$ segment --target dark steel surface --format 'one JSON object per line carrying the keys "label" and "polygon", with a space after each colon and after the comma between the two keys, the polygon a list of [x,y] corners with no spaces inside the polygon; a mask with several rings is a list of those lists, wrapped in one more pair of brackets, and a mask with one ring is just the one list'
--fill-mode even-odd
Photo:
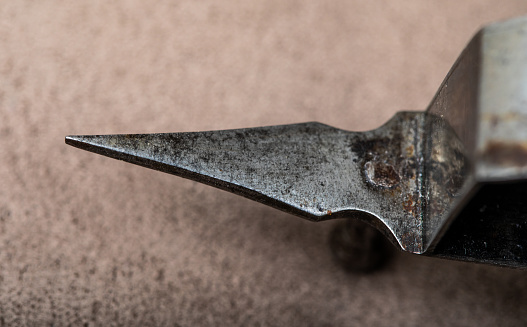
{"label": "dark steel surface", "polygon": [[520,183],[490,184],[484,186],[462,211],[458,218],[454,221],[431,254],[434,256],[517,267],[527,267],[527,182]]}

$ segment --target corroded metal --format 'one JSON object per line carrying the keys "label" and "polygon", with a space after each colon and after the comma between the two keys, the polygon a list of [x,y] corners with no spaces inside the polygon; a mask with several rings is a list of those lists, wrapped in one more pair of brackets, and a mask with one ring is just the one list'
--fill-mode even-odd
{"label": "corroded metal", "polygon": [[[427,110],[427,131],[431,136],[425,145],[427,194],[426,208],[428,217],[441,216],[442,225],[431,238],[427,254],[436,256],[511,266],[527,266],[527,249],[525,227],[527,216],[523,214],[525,203],[527,169],[527,18],[523,17],[490,25],[480,30],[473,38],[454,65]],[[447,153],[443,157],[452,171],[442,176],[439,172],[445,169],[434,164],[437,152]],[[448,191],[449,185],[454,185],[455,195]],[[505,187],[500,183],[508,183]]]}
{"label": "corroded metal", "polygon": [[349,132],[318,123],[311,123],[222,131],[134,135],[72,136],[65,138],[68,144],[111,157],[187,178],[238,194],[313,221],[318,221],[349,216],[354,211],[365,212],[364,219],[376,226],[408,252],[422,253],[422,222],[419,190],[421,181],[417,170],[421,145],[418,135],[422,134],[423,113],[402,112],[379,129],[363,133]]}
{"label": "corroded metal", "polygon": [[[114,158],[187,178],[238,194],[313,221],[350,217],[365,221],[376,227],[404,250],[419,254],[513,266],[527,266],[526,220],[524,199],[527,171],[527,17],[488,26],[479,31],[457,60],[425,112],[399,112],[385,125],[375,130],[359,133],[346,131],[317,123],[310,123],[212,132],[91,136],[72,136],[65,138],[68,144]],[[492,191],[501,193],[498,202],[492,200]],[[497,182],[520,182],[502,187]],[[512,192],[504,199],[505,190]]]}

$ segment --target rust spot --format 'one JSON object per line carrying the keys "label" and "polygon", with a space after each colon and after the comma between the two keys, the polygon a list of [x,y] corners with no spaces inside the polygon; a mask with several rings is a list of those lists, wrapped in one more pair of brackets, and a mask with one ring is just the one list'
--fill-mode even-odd
{"label": "rust spot", "polygon": [[402,203],[403,209],[407,212],[411,214],[415,217],[417,217],[419,213],[419,209],[416,207],[418,203],[418,196],[415,194],[407,194],[404,201]]}
{"label": "rust spot", "polygon": [[501,165],[524,166],[527,164],[527,142],[518,143],[498,141],[489,141],[486,145],[482,153],[482,158],[488,162],[492,164]]}
{"label": "rust spot", "polygon": [[406,148],[406,155],[407,157],[411,157],[414,156],[414,147],[415,146],[411,145],[407,147]]}
{"label": "rust spot", "polygon": [[404,200],[402,205],[403,205],[404,210],[408,212],[413,212],[414,208],[414,196],[412,195],[407,195],[406,200]]}
{"label": "rust spot", "polygon": [[393,166],[387,163],[378,161],[368,161],[364,166],[364,170],[368,181],[375,186],[385,188],[391,188],[399,184],[400,180],[400,176],[396,170]]}

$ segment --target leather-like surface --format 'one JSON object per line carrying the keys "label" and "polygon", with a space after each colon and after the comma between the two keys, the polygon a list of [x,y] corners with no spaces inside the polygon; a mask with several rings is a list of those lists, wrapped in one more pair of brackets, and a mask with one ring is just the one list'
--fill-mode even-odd
{"label": "leather-like surface", "polygon": [[527,13],[526,1],[363,1],[168,1],[160,3],[141,1],[84,1],[66,2],[58,1],[10,1],[0,5],[0,325],[55,325],[284,326],[348,326],[353,325],[424,326],[519,326],[527,324],[527,271],[434,259],[399,253],[384,270],[368,275],[348,274],[332,261],[327,240],[333,222],[312,223],[216,189],[65,146],[64,135],[199,131],[316,121],[348,130],[366,130],[379,126],[399,110],[425,109],[452,64],[476,30],[484,23]]}

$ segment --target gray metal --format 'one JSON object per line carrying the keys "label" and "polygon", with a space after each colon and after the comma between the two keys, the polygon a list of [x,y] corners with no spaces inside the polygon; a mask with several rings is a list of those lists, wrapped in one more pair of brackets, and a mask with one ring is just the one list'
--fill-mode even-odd
{"label": "gray metal", "polygon": [[[446,207],[440,183],[447,183],[448,177],[438,178],[437,168],[427,165],[427,216],[433,216],[440,212],[445,216],[443,226],[439,228],[428,250],[428,254],[457,259],[520,267],[527,266],[527,78],[527,16],[490,25],[484,28],[477,33],[455,63],[427,110],[427,131],[431,136],[425,147],[426,161],[428,165],[436,153],[458,147],[460,154],[445,157],[450,167],[460,162],[462,176],[451,175],[456,184],[462,185],[459,193]],[[459,144],[445,146],[455,138]]]}
{"label": "gray metal", "polygon": [[66,143],[86,150],[194,180],[229,191],[314,221],[348,217],[359,218],[375,226],[404,250],[414,253],[512,266],[527,266],[527,209],[523,211],[524,182],[504,190],[514,190],[514,194],[500,200],[513,210],[505,213],[485,207],[495,190],[506,193],[497,183],[527,180],[527,53],[527,17],[487,26],[478,32],[455,63],[426,112],[400,112],[379,129],[361,133],[349,132],[318,123],[312,123],[210,132],[135,135],[67,136]]}
{"label": "gray metal", "polygon": [[362,133],[348,132],[318,123],[310,123],[213,132],[96,136],[73,136],[65,138],[68,144],[111,157],[194,180],[232,192],[314,221],[348,216],[353,210],[369,213],[368,217],[377,217],[380,223],[372,218],[367,218],[385,231],[385,235],[393,235],[403,249],[413,252],[421,252],[423,248],[419,199],[420,182],[416,154],[421,153],[417,135],[422,130],[423,113],[400,113],[378,130]]}

